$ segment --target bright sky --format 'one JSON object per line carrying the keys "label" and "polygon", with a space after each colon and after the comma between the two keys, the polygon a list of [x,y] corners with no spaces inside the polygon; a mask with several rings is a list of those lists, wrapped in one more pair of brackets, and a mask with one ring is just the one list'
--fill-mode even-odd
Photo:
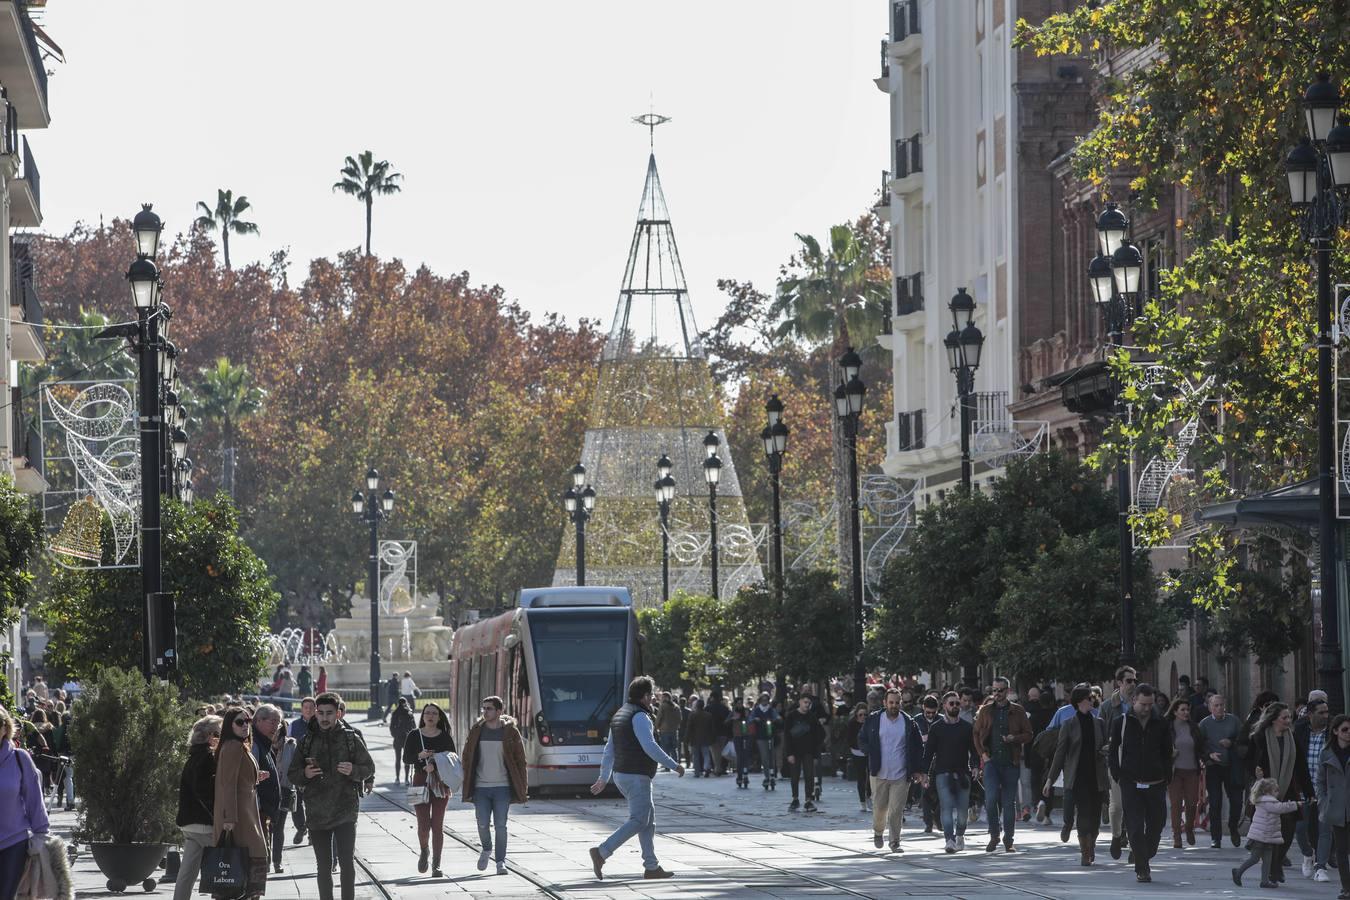
{"label": "bright sky", "polygon": [[361,203],[330,190],[345,157],[369,148],[404,175],[403,193],[375,201],[374,252],[445,273],[468,270],[475,282],[498,283],[527,309],[610,320],[641,193],[649,134],[629,119],[650,109],[674,118],[656,131],[657,157],[700,327],[709,327],[722,307],[717,277],[747,278],[768,289],[800,232],[818,233],[861,212],[872,200],[887,162],[887,99],[872,83],[887,19],[883,3],[855,0],[728,0],[469,3],[462,0],[428,2],[104,0],[50,0],[42,25],[67,54],[50,81],[51,128],[28,134],[42,176],[43,230],[59,234],[76,222],[130,215],[151,200],[171,231],[187,227],[198,199],[214,202],[218,186],[247,195],[262,235],[231,240],[236,266],[288,246],[293,282],[303,277],[308,260],[354,247],[364,239]]}

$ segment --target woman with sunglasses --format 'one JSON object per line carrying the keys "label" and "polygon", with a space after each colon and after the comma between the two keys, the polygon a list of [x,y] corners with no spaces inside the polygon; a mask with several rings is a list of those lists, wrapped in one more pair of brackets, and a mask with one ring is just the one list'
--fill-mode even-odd
{"label": "woman with sunglasses", "polygon": [[1333,842],[1341,885],[1339,900],[1350,900],[1350,716],[1338,715],[1332,721],[1330,727],[1332,739],[1328,740],[1321,753],[1319,763],[1320,774],[1316,780],[1318,810],[1322,821],[1333,828]]}
{"label": "woman with sunglasses", "polygon": [[252,752],[251,715],[246,709],[235,707],[227,710],[223,718],[217,755],[213,825],[213,838],[218,843],[224,833],[229,832],[235,845],[246,849],[249,857],[249,871],[243,900],[255,900],[264,893],[268,874],[269,844],[264,836],[257,798],[257,784],[268,775],[261,772]]}
{"label": "woman with sunglasses", "polygon": [[196,889],[203,851],[212,842],[214,826],[214,782],[216,771],[215,753],[221,734],[222,719],[214,715],[206,715],[195,722],[188,737],[188,756],[180,777],[178,812],[176,822],[183,834],[181,863],[175,883],[174,900],[189,900]]}
{"label": "woman with sunglasses", "polygon": [[428,787],[426,800],[413,806],[417,818],[420,849],[418,864],[418,873],[425,873],[428,867],[429,841],[431,845],[433,877],[442,877],[441,860],[444,835],[443,823],[449,792],[441,792],[439,777],[436,777],[435,754],[442,752],[455,752],[456,746],[449,730],[448,716],[436,703],[428,702],[422,709],[419,728],[413,730],[404,738],[403,763],[414,767],[412,787]]}

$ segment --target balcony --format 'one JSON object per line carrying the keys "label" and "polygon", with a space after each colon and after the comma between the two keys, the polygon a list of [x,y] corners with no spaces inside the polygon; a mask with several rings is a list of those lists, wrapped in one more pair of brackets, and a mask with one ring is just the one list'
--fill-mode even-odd
{"label": "balcony", "polygon": [[878,88],[885,93],[889,93],[890,87],[890,59],[888,53],[889,40],[883,38],[880,45],[881,51],[881,66],[880,75],[873,80]]}
{"label": "balcony", "polygon": [[923,409],[910,412],[902,412],[897,414],[897,436],[895,448],[895,452],[908,452],[923,449],[925,445],[925,414]]}
{"label": "balcony", "polygon": [[900,138],[895,140],[894,161],[894,178],[890,186],[893,193],[908,194],[921,188],[923,183],[922,175],[923,169],[922,139],[920,133],[907,138]]}
{"label": "balcony", "polygon": [[40,494],[49,488],[43,474],[42,442],[36,425],[21,414],[20,393],[19,388],[11,388],[11,411],[10,420],[12,452],[12,465],[16,486],[20,492],[32,495]]}
{"label": "balcony", "polygon": [[902,59],[918,50],[921,45],[921,35],[919,13],[919,0],[894,0],[892,7],[892,29],[889,53],[893,58]]}
{"label": "balcony", "polygon": [[1047,448],[1049,422],[1036,420],[1014,420],[1008,407],[1009,396],[1007,391],[975,392],[972,396],[971,448],[973,460],[995,467],[1006,465],[1011,459],[1028,456]]}
{"label": "balcony", "polygon": [[881,175],[881,183],[880,198],[874,208],[875,212],[879,218],[889,221],[891,204],[890,203],[890,172],[886,170],[882,170]]}
{"label": "balcony", "polygon": [[20,239],[11,238],[10,245],[11,275],[10,295],[11,345],[11,358],[18,362],[41,362],[46,359],[45,348],[42,342],[40,330],[44,322],[43,313],[35,287],[35,270],[29,251],[29,245]]}
{"label": "balcony", "polygon": [[25,0],[0,0],[0,83],[5,86],[7,98],[17,109],[20,126],[26,129],[47,128],[49,122],[47,74],[33,23],[29,17]]}
{"label": "balcony", "polygon": [[11,204],[10,213],[10,225],[14,227],[39,227],[42,219],[40,203],[40,176],[26,137],[21,137],[20,167],[16,178],[11,181],[9,188]]}
{"label": "balcony", "polygon": [[920,314],[924,309],[923,282],[923,272],[896,278],[896,294],[895,317],[901,320],[897,324],[901,331],[923,326],[923,318]]}

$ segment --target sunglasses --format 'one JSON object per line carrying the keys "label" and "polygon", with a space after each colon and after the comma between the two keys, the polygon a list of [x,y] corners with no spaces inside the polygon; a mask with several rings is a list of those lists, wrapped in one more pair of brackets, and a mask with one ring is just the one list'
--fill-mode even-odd
{"label": "sunglasses", "polygon": [[252,723],[253,719],[237,719],[233,722],[236,727],[241,725],[246,727]]}
{"label": "sunglasses", "polygon": [[1129,684],[1133,684],[1137,683],[1137,678],[1127,678],[1123,679],[1123,683]]}

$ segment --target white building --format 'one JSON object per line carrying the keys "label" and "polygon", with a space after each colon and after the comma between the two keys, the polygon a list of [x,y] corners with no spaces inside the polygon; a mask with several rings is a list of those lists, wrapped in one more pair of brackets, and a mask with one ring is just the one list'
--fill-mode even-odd
{"label": "white building", "polygon": [[[39,495],[47,486],[42,476],[40,446],[31,414],[32,402],[20,403],[19,364],[41,362],[45,357],[40,331],[42,316],[26,234],[42,224],[39,173],[26,137],[20,132],[47,128],[50,122],[44,53],[39,42],[52,46],[33,20],[29,6],[42,7],[42,3],[0,0],[0,118],[4,118],[0,139],[0,225],[5,239],[0,240],[0,284],[9,314],[0,321],[0,394],[9,400],[6,413],[0,417],[0,457],[22,492]],[[27,632],[22,620],[0,638],[0,650],[13,654],[7,675],[13,688],[21,683],[22,641]]]}
{"label": "white building", "polygon": [[1008,408],[1020,395],[1018,356],[1024,317],[1051,303],[1055,233],[1054,180],[1047,166],[1085,129],[1090,103],[1085,83],[1086,64],[1059,57],[1038,59],[1010,47],[1018,16],[1036,22],[1076,0],[892,0],[887,4],[890,34],[882,43],[882,71],[875,84],[888,96],[891,129],[890,164],[880,210],[892,224],[893,300],[890,333],[880,339],[893,352],[895,417],[888,425],[885,473],[905,479],[923,479],[918,502],[929,502],[960,479],[960,424],[956,380],[950,369],[943,340],[954,327],[948,301],[962,287],[975,299],[974,321],[986,337],[976,377],[971,431],[976,485],[994,476],[1010,454],[1029,452],[1045,443],[1040,423],[1014,422]]}

